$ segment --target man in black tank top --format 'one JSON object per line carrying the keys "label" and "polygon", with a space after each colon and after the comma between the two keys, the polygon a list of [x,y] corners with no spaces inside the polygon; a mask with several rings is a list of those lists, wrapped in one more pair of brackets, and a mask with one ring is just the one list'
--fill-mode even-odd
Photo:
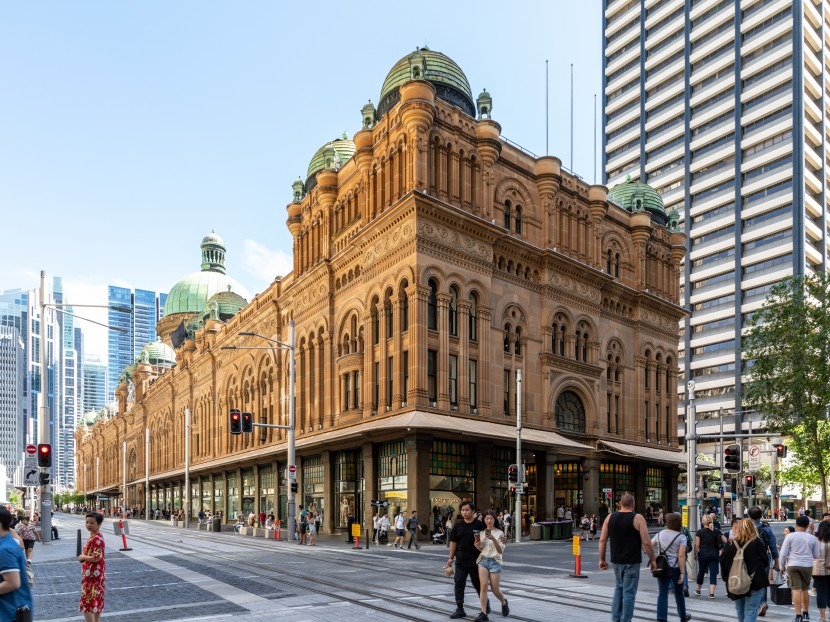
{"label": "man in black tank top", "polygon": [[599,568],[605,571],[608,567],[606,560],[606,545],[610,536],[611,541],[611,561],[614,566],[616,582],[611,611],[613,622],[631,622],[633,616],[635,599],[638,586],[643,550],[648,555],[650,568],[655,569],[655,557],[653,547],[649,536],[645,519],[634,511],[635,500],[631,494],[624,494],[620,500],[620,510],[612,513],[604,522],[599,542]]}

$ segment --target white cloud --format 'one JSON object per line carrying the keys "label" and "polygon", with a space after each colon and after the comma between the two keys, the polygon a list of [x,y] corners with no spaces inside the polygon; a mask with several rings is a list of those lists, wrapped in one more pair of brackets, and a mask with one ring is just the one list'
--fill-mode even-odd
{"label": "white cloud", "polygon": [[[107,284],[115,284],[115,282],[106,284],[97,283],[92,279],[79,279],[63,279],[64,298],[66,303],[81,305],[107,305]],[[86,354],[98,355],[102,361],[107,361],[108,330],[103,326],[75,318],[74,325],[82,329],[84,336],[84,345]],[[107,308],[93,308],[77,307],[72,310],[74,315],[89,319],[102,324],[107,324],[108,312]]]}
{"label": "white cloud", "polygon": [[292,271],[293,259],[292,255],[281,250],[272,250],[257,241],[246,239],[243,245],[243,261],[246,270],[265,285],[270,284],[277,275],[282,276]]}

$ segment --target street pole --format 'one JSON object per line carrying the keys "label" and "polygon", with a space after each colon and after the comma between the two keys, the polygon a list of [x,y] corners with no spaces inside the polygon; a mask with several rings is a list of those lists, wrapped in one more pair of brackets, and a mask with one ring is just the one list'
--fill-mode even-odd
{"label": "street pole", "polygon": [[[47,347],[46,288],[45,284],[46,276],[45,270],[40,272],[40,294],[39,298],[40,316],[40,384],[41,404],[38,415],[38,442],[52,445],[51,432],[51,415],[47,399],[48,373]],[[44,543],[51,542],[51,512],[52,506],[51,467],[40,470],[47,475],[46,482],[40,486],[41,539]],[[51,455],[54,461],[54,450]]]}
{"label": "street pole", "polygon": [[295,464],[295,324],[292,318],[289,325],[289,348],[290,352],[289,369],[289,418],[288,441],[288,450],[286,474],[287,497],[288,513],[288,524],[289,534],[294,534],[294,528],[296,511],[295,500],[295,495],[291,487],[291,481],[289,475],[289,467]]}
{"label": "street pole", "polygon": [[688,462],[687,469],[687,492],[688,526],[690,533],[696,533],[698,528],[698,505],[695,487],[697,482],[696,459],[697,447],[696,424],[696,407],[694,401],[695,381],[690,379],[687,383],[689,407],[688,405],[686,440],[687,439]]}
{"label": "street pole", "polygon": [[122,445],[122,478],[123,492],[121,514],[121,518],[126,518],[126,511],[128,506],[127,491],[127,480],[126,469],[127,461],[126,457],[127,449],[127,444],[125,440]]}
{"label": "street pole", "polygon": [[149,456],[149,452],[150,432],[149,428],[145,428],[145,497],[144,504],[145,520],[150,521],[150,507],[149,468],[150,461]]}
{"label": "street pole", "polygon": [[185,407],[185,501],[184,505],[185,509],[184,524],[185,529],[189,528],[189,523],[191,508],[190,469],[190,428],[191,424],[189,407]]}
{"label": "street pole", "polygon": [[720,489],[724,491],[722,494],[719,490],[720,498],[720,520],[725,523],[725,503],[724,499],[725,491],[725,483],[724,464],[723,466],[724,458],[723,435],[723,408],[719,408],[720,424],[720,462],[721,466]]}
{"label": "street pole", "polygon": [[523,523],[522,516],[522,494],[520,491],[524,484],[524,466],[522,458],[521,433],[522,433],[522,415],[521,411],[522,403],[522,369],[516,369],[516,407],[517,411],[516,430],[516,461],[518,466],[514,521],[514,541],[520,543]]}

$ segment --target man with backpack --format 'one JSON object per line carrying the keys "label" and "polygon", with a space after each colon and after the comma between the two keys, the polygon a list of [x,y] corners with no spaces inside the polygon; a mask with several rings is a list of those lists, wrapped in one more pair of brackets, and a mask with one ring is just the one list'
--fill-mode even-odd
{"label": "man with backpack", "polygon": [[[762,520],[762,509],[757,505],[750,508],[748,514],[753,523],[756,528],[758,535],[768,552],[768,561],[766,573],[769,573],[769,561],[773,562],[773,569],[779,571],[778,549],[775,536],[770,526],[767,522]],[[767,600],[767,591],[764,587],[762,599],[758,611],[758,616],[764,617],[768,609]]]}

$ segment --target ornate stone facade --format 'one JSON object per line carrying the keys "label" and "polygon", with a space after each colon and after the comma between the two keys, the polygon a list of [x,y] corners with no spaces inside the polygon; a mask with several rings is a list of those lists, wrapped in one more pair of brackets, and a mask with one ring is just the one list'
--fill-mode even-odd
{"label": "ornate stone facade", "polygon": [[[608,200],[608,192],[565,171],[556,157],[537,158],[502,139],[500,125],[489,117],[493,100],[480,98],[477,119],[437,96],[434,83],[416,78],[400,85],[398,101],[379,119],[371,104],[364,111],[364,128],[354,136],[354,157],[313,174],[314,183],[296,184],[286,223],[294,238],[294,268],[226,322],[211,319],[176,351],[178,366],[162,375],[140,363],[133,375],[134,400],[120,387],[118,415],[77,432],[79,481],[87,481],[87,493],[107,496],[121,506],[125,463],[127,506],[184,507],[185,434],[190,434],[191,512],[221,509],[229,520],[235,512],[272,510],[284,519],[286,440],[283,430],[257,428],[252,435],[229,434],[228,410],[252,411],[255,421],[287,425],[289,353],[243,331],[287,342],[289,320],[296,322],[296,424],[300,502],[323,510],[324,532],[344,526],[343,507],[361,519],[372,515],[371,499],[386,498],[399,509],[418,509],[422,517],[470,497],[483,506],[507,507],[506,465],[515,460],[516,372],[522,369],[521,402],[530,493],[525,499],[532,514],[551,517],[560,502],[594,513],[604,501],[628,491],[636,493],[638,503],[675,507],[678,454],[676,407],[679,272],[685,237],[650,217],[648,211],[630,211]],[[169,344],[171,327],[160,333]]]}

